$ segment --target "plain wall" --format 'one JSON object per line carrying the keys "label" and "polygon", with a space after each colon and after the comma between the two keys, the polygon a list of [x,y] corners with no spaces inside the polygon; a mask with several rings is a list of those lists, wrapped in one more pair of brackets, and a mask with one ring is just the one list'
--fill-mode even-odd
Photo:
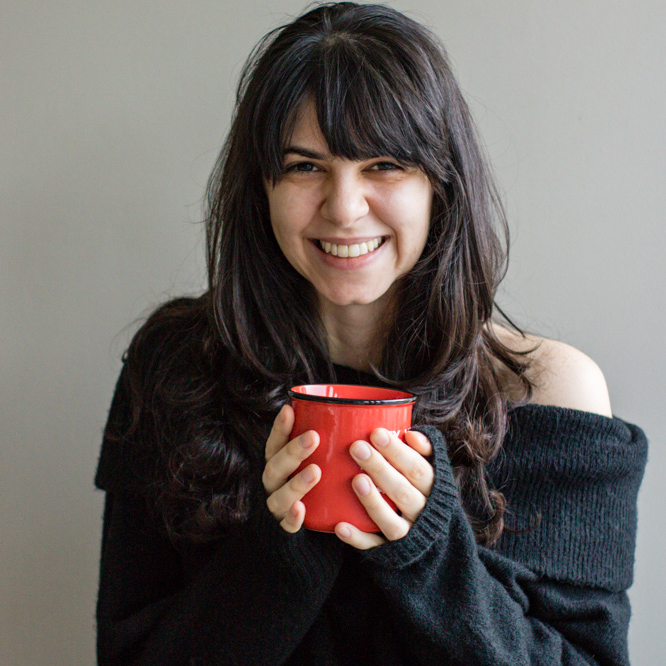
{"label": "plain wall", "polygon": [[[241,64],[259,37],[303,8],[302,2],[118,1],[0,1],[0,340],[0,425],[0,666],[67,666],[94,663],[94,613],[103,495],[92,488],[101,435],[122,352],[136,327],[131,323],[170,295],[199,292],[204,283],[201,217],[204,185],[225,133]],[[651,441],[650,461],[639,499],[639,530],[630,645],[634,665],[654,666],[666,653],[662,606],[666,593],[662,569],[666,528],[660,479],[666,470],[664,451],[665,304],[664,231],[664,54],[665,5],[662,0],[462,1],[404,1],[392,3],[430,26],[443,38],[480,126],[505,197],[513,233],[512,264],[499,302],[528,329],[571,343],[595,359],[606,375],[615,414],[643,426]]]}

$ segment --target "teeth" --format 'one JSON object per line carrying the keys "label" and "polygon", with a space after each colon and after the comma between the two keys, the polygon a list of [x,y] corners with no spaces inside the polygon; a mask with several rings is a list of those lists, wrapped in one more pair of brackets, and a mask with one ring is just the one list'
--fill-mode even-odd
{"label": "teeth", "polygon": [[355,258],[373,251],[379,247],[382,243],[382,238],[378,237],[370,241],[363,242],[359,244],[345,245],[321,241],[319,245],[326,253],[334,256]]}

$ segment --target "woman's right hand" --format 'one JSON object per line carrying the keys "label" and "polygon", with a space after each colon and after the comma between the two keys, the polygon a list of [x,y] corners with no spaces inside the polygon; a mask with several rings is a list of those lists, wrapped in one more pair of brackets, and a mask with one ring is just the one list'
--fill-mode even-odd
{"label": "woman's right hand", "polygon": [[284,405],[276,417],[266,444],[265,455],[266,463],[262,477],[264,488],[268,494],[267,505],[270,511],[286,532],[295,533],[301,528],[305,515],[305,507],[301,499],[321,479],[321,469],[315,464],[308,465],[290,480],[289,477],[300,465],[319,445],[319,435],[312,429],[289,441],[294,422],[294,411],[290,405]]}

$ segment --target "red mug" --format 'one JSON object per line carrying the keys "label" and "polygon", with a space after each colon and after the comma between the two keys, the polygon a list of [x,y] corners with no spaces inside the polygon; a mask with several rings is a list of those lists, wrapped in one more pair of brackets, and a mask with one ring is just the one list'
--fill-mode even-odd
{"label": "red mug", "polygon": [[[380,532],[379,528],[369,516],[352,488],[351,481],[362,470],[350,455],[349,448],[354,441],[361,440],[369,441],[370,434],[375,428],[382,427],[394,433],[404,441],[404,434],[411,426],[412,408],[417,397],[408,392],[380,387],[334,384],[294,386],[288,391],[295,414],[295,420],[291,435],[292,439],[309,430],[315,430],[321,439],[319,445],[294,473],[315,462],[322,470],[321,479],[302,499],[306,509],[304,525],[308,529],[332,533],[336,524],[345,521],[365,532]],[[386,497],[387,502],[395,509],[395,504]]]}

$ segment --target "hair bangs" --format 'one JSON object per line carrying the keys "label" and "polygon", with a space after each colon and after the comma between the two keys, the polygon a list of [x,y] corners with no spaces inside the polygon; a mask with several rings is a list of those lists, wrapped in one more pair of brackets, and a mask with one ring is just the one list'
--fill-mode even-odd
{"label": "hair bangs", "polygon": [[390,156],[405,164],[420,166],[428,173],[440,175],[442,157],[448,153],[441,115],[427,100],[430,96],[423,90],[424,77],[410,69],[410,60],[395,43],[388,49],[386,44],[367,36],[361,41],[341,33],[321,44],[320,58],[313,64],[314,72],[311,80],[317,83],[313,92],[320,128],[332,154],[349,159],[365,159],[383,155]]}
{"label": "hair bangs", "polygon": [[[403,67],[393,54],[383,53],[380,45],[358,43],[347,35],[339,34],[319,44],[301,45],[299,66],[294,67],[293,53],[285,54],[285,63],[289,68],[288,80],[279,89],[279,97],[270,107],[257,157],[264,166],[264,177],[275,183],[281,176],[285,149],[300,113],[307,103],[314,103],[321,132],[332,155],[352,160],[361,160],[381,156],[389,156],[406,165],[422,167],[433,179],[445,179],[448,148],[440,114],[424,101],[428,98],[414,79],[414,74]],[[274,128],[280,128],[278,137]]]}
{"label": "hair bangs", "polygon": [[[400,161],[415,164],[421,164],[419,147],[414,135],[413,124],[400,100],[379,91],[384,82],[376,81],[369,71],[355,71],[348,67],[338,75],[325,75],[318,80],[317,88],[313,95],[317,116],[322,134],[332,154],[349,160],[360,160],[380,156],[390,156]],[[326,68],[332,67],[327,63]]]}

